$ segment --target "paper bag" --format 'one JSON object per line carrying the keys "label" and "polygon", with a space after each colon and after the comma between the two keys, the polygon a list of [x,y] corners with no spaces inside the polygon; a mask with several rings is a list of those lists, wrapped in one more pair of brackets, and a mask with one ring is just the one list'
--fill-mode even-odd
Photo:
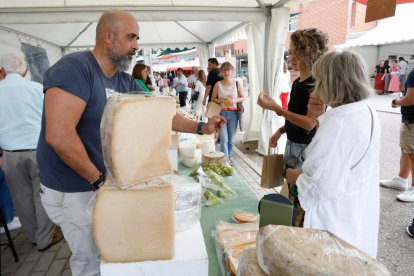
{"label": "paper bag", "polygon": [[222,106],[214,102],[209,102],[207,106],[206,114],[205,116],[209,118],[210,118],[216,115],[219,115],[222,109]]}
{"label": "paper bag", "polygon": [[283,154],[270,154],[270,147],[268,154],[263,157],[262,171],[261,180],[261,188],[272,188],[284,185],[284,180],[283,173],[284,167]]}

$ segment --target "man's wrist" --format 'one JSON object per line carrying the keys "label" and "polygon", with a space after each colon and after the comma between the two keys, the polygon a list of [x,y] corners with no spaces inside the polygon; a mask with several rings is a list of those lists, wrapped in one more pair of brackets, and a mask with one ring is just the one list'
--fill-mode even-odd
{"label": "man's wrist", "polygon": [[198,122],[197,127],[197,134],[202,135],[204,134],[203,128],[205,124],[206,123],[200,122]]}
{"label": "man's wrist", "polygon": [[99,189],[103,184],[106,178],[106,176],[102,173],[101,172],[98,178],[98,179],[93,182],[90,182],[90,183],[93,187],[94,192],[95,191]]}

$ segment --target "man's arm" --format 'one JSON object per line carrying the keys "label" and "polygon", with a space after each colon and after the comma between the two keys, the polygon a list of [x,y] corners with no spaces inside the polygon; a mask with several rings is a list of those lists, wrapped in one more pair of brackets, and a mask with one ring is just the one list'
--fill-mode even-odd
{"label": "man's arm", "polygon": [[[189,133],[197,133],[197,128],[198,124],[197,122],[184,117],[178,114],[176,114],[173,119],[172,125],[172,129],[175,131]],[[226,121],[223,117],[219,116],[213,116],[213,117],[209,119],[208,123],[204,124],[202,128],[202,133],[205,134],[211,134],[215,132],[215,131],[219,131],[224,125]]]}
{"label": "man's arm", "polygon": [[406,95],[402,98],[398,98],[394,100],[395,105],[402,106],[409,106],[414,105],[414,87],[407,87],[407,90]]}
{"label": "man's arm", "polygon": [[86,102],[79,97],[73,94],[56,87],[47,90],[45,97],[46,134],[46,142],[54,149],[57,154],[63,161],[67,165],[71,168],[88,182],[94,182],[99,178],[100,172],[91,161],[81,140],[76,130],[76,127],[86,106]]}
{"label": "man's arm", "polygon": [[206,102],[210,92],[211,86],[212,85],[206,85],[206,88],[204,98],[202,103],[204,104],[202,105],[206,105]]}

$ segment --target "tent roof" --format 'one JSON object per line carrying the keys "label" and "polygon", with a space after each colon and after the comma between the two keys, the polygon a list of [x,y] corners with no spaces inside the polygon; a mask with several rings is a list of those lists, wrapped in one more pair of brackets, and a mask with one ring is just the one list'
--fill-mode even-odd
{"label": "tent roof", "polygon": [[335,45],[335,48],[344,48],[361,46],[376,45],[380,45],[413,41],[414,41],[414,29],[411,23],[414,12],[414,4],[404,4],[406,5],[397,6],[396,16],[382,20],[375,28],[364,34],[358,38],[350,40],[343,44],[339,45]]}
{"label": "tent roof", "polygon": [[220,44],[220,41],[238,30],[252,21],[267,21],[269,14],[269,7],[291,3],[307,2],[304,0],[222,0],[218,1],[204,0],[55,0],[39,0],[35,1],[23,0],[10,1],[6,0],[0,0],[0,15],[1,19],[0,30],[27,37],[65,49],[78,48],[89,48],[95,44],[95,29],[102,11],[113,8],[126,10],[134,14],[139,21],[140,29],[140,47],[190,47],[209,43]]}

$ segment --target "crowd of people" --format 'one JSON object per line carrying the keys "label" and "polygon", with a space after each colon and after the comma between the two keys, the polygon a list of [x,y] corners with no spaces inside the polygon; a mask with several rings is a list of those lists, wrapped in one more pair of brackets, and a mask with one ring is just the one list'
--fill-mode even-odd
{"label": "crowd of people", "polygon": [[[139,29],[136,18],[130,13],[118,9],[103,12],[96,29],[96,44],[93,50],[74,53],[64,56],[45,73],[43,85],[26,80],[27,67],[22,58],[12,54],[6,54],[0,60],[0,65],[6,78],[0,82],[0,146],[3,150],[3,170],[19,219],[28,239],[42,252],[65,238],[71,251],[70,265],[73,275],[99,275],[99,257],[93,237],[91,217],[85,211],[89,203],[106,178],[106,169],[103,161],[100,137],[100,121],[107,99],[108,91],[153,93],[156,85],[164,90],[171,86],[175,89],[180,107],[186,106],[189,101],[198,120],[190,120],[178,114],[173,117],[172,127],[175,131],[203,134],[220,133],[220,147],[230,164],[238,120],[237,115],[238,105],[245,100],[244,86],[233,79],[234,67],[227,61],[220,65],[215,57],[208,60],[208,74],[198,68],[193,68],[193,74],[187,79],[179,67],[175,81],[169,80],[166,74],[152,81],[148,66],[136,63],[131,76],[126,72],[138,48]],[[373,91],[365,64],[360,56],[352,52],[328,52],[326,33],[315,28],[294,31],[290,38],[289,56],[283,73],[287,75],[287,63],[300,75],[290,86],[276,87],[282,95],[280,104],[266,92],[261,92],[256,102],[263,108],[271,110],[285,119],[285,124],[272,135],[268,144],[274,148],[283,134],[288,135],[284,156],[289,195],[297,210],[294,226],[326,230],[331,232],[375,258],[377,254],[379,223],[379,156],[380,130],[378,118],[366,100]],[[404,95],[393,100],[392,106],[402,106],[400,177],[392,182],[380,182],[384,186],[401,189],[408,189],[407,179],[410,172],[414,176],[414,69],[405,80],[405,73],[394,59],[390,68],[380,62],[376,71],[376,82],[383,81],[383,86],[375,84],[376,91],[404,91]],[[203,115],[210,101],[222,106],[222,112],[204,122]],[[410,192],[398,199],[408,202],[413,201]],[[412,222],[406,229],[413,237],[414,227]],[[389,73],[389,84],[385,85]],[[399,87],[405,81],[404,89]]]}
{"label": "crowd of people", "polygon": [[390,67],[390,60],[380,60],[376,66],[372,69],[375,83],[374,82],[374,86],[376,93],[380,95],[384,94],[400,92],[405,92],[405,83],[408,63],[403,57],[399,57],[399,59],[392,59]]}

